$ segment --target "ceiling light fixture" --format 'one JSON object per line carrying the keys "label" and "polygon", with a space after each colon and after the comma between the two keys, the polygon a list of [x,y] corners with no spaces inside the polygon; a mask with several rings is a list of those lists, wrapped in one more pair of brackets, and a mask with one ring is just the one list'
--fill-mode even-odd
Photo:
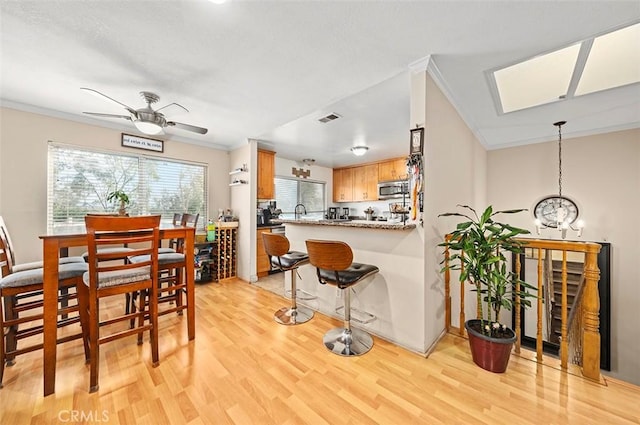
{"label": "ceiling light fixture", "polygon": [[355,146],[351,148],[352,153],[357,156],[362,156],[367,152],[369,148],[367,146],[361,145],[359,146]]}
{"label": "ceiling light fixture", "polygon": [[156,135],[162,133],[163,129],[162,126],[154,122],[137,120],[132,120],[136,128],[141,132],[148,135]]}
{"label": "ceiling light fixture", "polygon": [[[570,229],[577,232],[577,236],[581,237],[585,225],[583,220],[578,220],[579,211],[575,202],[562,194],[562,136],[561,129],[562,125],[566,124],[566,121],[559,121],[552,124],[558,127],[558,195],[547,196],[539,201],[536,205],[534,210],[536,231],[539,236],[542,228],[556,228],[561,234],[562,239],[566,238],[567,231]],[[576,228],[572,225],[576,221]]]}
{"label": "ceiling light fixture", "polygon": [[307,166],[310,166],[314,164],[315,163],[315,159],[308,158],[304,158],[303,160],[302,158],[302,163]]}

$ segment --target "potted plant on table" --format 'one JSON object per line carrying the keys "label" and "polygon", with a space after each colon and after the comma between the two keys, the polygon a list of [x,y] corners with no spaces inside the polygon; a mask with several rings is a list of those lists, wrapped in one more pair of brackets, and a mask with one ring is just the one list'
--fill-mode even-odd
{"label": "potted plant on table", "polygon": [[116,190],[109,193],[106,199],[108,201],[118,201],[120,204],[118,211],[119,215],[127,215],[126,211],[126,207],[130,202],[128,195],[124,191],[120,190]]}
{"label": "potted plant on table", "polygon": [[[474,209],[466,205],[457,205],[469,211],[467,214],[456,212],[440,214],[439,217],[455,216],[464,218],[449,235],[445,242],[438,245],[448,249],[450,253],[449,262],[440,271],[460,270],[459,282],[469,281],[476,295],[478,318],[466,321],[465,325],[474,362],[486,370],[500,373],[506,370],[512,346],[516,339],[514,331],[500,322],[500,312],[502,308],[510,310],[516,297],[520,297],[521,303],[524,307],[532,305],[528,297],[534,296],[526,291],[532,287],[519,279],[515,273],[507,269],[507,260],[506,253],[521,253],[523,243],[515,239],[520,235],[529,234],[529,231],[496,221],[494,217],[500,214],[515,214],[526,210],[522,209],[494,211],[491,205],[479,216]],[[516,282],[520,282],[520,291],[516,290]]]}

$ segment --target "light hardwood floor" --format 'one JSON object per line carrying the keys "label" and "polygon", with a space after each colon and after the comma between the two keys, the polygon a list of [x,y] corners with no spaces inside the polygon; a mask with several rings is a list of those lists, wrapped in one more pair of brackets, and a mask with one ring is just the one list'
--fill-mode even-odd
{"label": "light hardwood floor", "polygon": [[160,367],[151,368],[149,343],[137,347],[135,337],[103,345],[101,355],[100,390],[93,394],[88,394],[89,378],[80,340],[59,346],[56,394],[43,399],[41,351],[17,357],[17,364],[5,371],[4,388],[0,390],[0,424],[98,423],[109,424],[390,424],[640,424],[640,388],[610,379],[603,385],[513,356],[506,374],[492,374],[474,366],[465,340],[448,334],[427,359],[378,338],[369,354],[355,358],[344,358],[328,352],[321,343],[324,332],[342,322],[318,314],[308,323],[290,328],[273,322],[273,312],[287,303],[285,299],[271,292],[241,281],[197,285],[197,334],[195,341],[187,342],[186,317],[167,315],[160,317]]}

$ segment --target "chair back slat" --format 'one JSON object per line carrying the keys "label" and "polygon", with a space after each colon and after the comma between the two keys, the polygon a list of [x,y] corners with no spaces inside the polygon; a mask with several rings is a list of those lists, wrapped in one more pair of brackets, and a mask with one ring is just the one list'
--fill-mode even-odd
{"label": "chair back slat", "polygon": [[0,216],[0,265],[2,273],[1,276],[7,276],[13,272],[13,267],[15,264],[15,255],[12,242],[6,225],[4,221],[2,216]]}

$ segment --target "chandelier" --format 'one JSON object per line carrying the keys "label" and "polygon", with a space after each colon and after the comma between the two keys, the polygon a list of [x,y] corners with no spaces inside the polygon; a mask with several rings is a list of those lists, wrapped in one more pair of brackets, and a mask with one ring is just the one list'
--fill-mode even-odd
{"label": "chandelier", "polygon": [[561,129],[562,125],[566,124],[566,121],[559,121],[553,124],[558,127],[558,194],[545,197],[538,202],[534,208],[535,224],[538,236],[543,228],[555,228],[560,232],[562,239],[566,238],[568,230],[572,230],[577,232],[577,237],[581,237],[585,225],[583,220],[578,220],[579,212],[578,205],[570,198],[563,195],[562,190],[562,136]]}

